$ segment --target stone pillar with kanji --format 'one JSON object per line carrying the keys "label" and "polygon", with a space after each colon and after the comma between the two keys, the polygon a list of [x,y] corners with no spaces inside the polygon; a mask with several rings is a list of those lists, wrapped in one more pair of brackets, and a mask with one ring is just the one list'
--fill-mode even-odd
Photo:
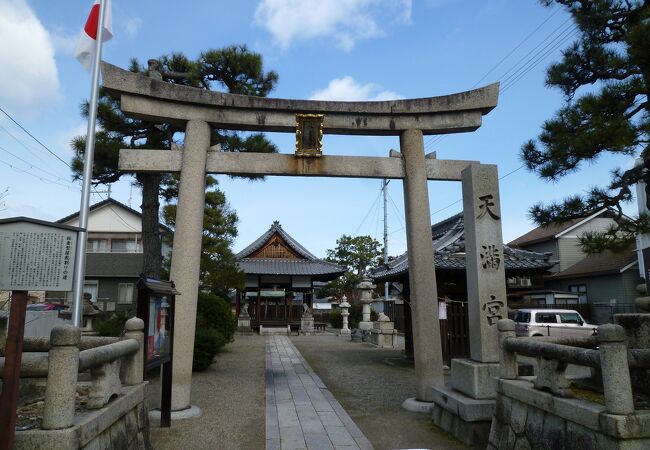
{"label": "stone pillar with kanji", "polygon": [[452,384],[454,388],[474,398],[492,398],[495,394],[494,377],[498,374],[499,342],[497,323],[501,318],[507,318],[507,309],[501,217],[497,167],[493,165],[478,165],[472,164],[462,171],[462,178],[465,236],[468,310],[469,316],[470,359],[452,360]]}

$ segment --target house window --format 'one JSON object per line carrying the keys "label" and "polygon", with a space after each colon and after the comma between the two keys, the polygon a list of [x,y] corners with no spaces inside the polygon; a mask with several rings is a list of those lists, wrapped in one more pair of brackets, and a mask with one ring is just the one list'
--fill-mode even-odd
{"label": "house window", "polygon": [[579,294],[579,302],[582,304],[587,303],[587,288],[586,284],[580,284],[578,285],[569,285],[568,287],[570,292],[577,293]]}
{"label": "house window", "polygon": [[87,244],[87,253],[103,253],[108,252],[108,239],[88,239]]}
{"label": "house window", "polygon": [[136,240],[118,239],[111,239],[111,252],[124,253],[135,253],[141,251],[141,246]]}
{"label": "house window", "polygon": [[133,301],[134,287],[134,283],[118,283],[118,304],[131,304]]}

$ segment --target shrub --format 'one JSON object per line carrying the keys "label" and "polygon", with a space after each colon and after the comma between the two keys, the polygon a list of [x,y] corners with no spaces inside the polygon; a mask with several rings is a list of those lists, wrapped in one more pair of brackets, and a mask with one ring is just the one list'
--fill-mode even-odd
{"label": "shrub", "polygon": [[227,342],[232,342],[236,328],[236,322],[231,310],[230,304],[222,298],[209,293],[200,293],[198,297],[197,312],[197,328],[211,328],[220,332]]}
{"label": "shrub", "polygon": [[341,329],[343,325],[343,318],[340,310],[336,309],[337,310],[332,310],[329,316],[329,321],[330,325],[334,328]]}
{"label": "shrub", "polygon": [[111,337],[119,337],[123,332],[125,323],[128,319],[126,314],[121,312],[112,315],[107,319],[102,320],[95,323],[93,327],[98,336]]}
{"label": "shrub", "polygon": [[215,355],[219,353],[226,343],[233,341],[236,325],[229,303],[219,297],[209,293],[199,293],[197,307],[196,325],[193,364],[193,370],[197,371],[204,370],[210,366],[214,359]]}
{"label": "shrub", "polygon": [[217,354],[226,343],[226,340],[220,332],[213,328],[208,328],[198,327],[198,323],[197,325],[194,342],[193,371],[199,371],[207,369],[212,363],[216,354]]}

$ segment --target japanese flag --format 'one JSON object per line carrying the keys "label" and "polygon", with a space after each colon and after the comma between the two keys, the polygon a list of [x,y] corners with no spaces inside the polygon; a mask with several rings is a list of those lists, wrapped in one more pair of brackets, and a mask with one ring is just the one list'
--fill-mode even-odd
{"label": "japanese flag", "polygon": [[[85,69],[90,71],[92,66],[96,49],[96,42],[98,31],[98,26],[100,11],[100,0],[95,0],[84,28],[81,33],[80,39],[75,54],[75,56]],[[113,36],[112,29],[112,23],[111,0],[103,0],[106,4],[105,8],[103,40],[104,42],[108,40]]]}

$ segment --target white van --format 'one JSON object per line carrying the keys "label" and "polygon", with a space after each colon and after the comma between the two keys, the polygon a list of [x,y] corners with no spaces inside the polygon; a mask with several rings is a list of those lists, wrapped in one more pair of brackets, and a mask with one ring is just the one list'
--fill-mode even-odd
{"label": "white van", "polygon": [[539,336],[587,336],[596,335],[597,325],[588,324],[577,311],[573,310],[557,309],[519,309],[514,316],[516,335],[530,337]]}

